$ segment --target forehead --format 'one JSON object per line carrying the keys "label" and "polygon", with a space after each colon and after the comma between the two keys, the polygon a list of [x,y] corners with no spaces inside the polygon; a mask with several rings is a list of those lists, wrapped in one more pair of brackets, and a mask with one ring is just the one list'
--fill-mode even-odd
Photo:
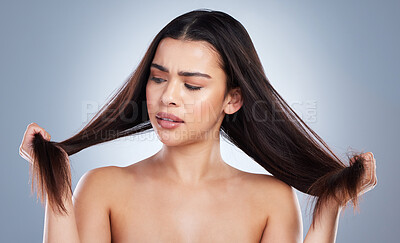
{"label": "forehead", "polygon": [[190,70],[203,71],[207,70],[212,71],[216,69],[220,69],[220,63],[219,54],[213,49],[212,45],[207,42],[203,41],[199,41],[179,40],[167,37],[161,40],[157,48],[153,61],[161,65],[165,66],[169,69]]}

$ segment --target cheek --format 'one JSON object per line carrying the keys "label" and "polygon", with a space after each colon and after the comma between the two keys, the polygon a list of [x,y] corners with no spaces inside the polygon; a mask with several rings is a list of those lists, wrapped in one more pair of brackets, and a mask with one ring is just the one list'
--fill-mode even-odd
{"label": "cheek", "polygon": [[197,101],[194,107],[193,111],[195,122],[200,123],[206,124],[213,123],[219,118],[220,114],[220,109],[221,105],[218,101],[217,99],[218,95],[214,94],[206,97],[202,97],[202,99]]}
{"label": "cheek", "polygon": [[154,89],[151,84],[147,83],[146,86],[146,98],[147,100],[151,100],[152,97],[154,93]]}
{"label": "cheek", "polygon": [[147,108],[149,112],[149,113],[153,111],[155,107],[157,98],[157,95],[154,89],[154,88],[151,87],[151,85],[147,85],[146,88],[146,98]]}

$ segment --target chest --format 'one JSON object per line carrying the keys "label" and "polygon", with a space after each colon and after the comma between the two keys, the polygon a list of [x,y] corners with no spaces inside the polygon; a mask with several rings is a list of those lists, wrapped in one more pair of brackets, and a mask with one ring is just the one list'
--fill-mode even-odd
{"label": "chest", "polygon": [[259,242],[266,222],[262,203],[258,201],[252,195],[240,190],[229,188],[182,189],[163,187],[141,187],[125,193],[124,197],[116,201],[116,205],[112,208],[110,217],[113,242],[183,242],[187,243],[204,242]]}

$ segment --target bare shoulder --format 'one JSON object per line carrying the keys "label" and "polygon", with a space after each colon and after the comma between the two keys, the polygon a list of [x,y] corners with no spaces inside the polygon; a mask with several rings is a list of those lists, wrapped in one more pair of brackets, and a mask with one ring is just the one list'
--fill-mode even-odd
{"label": "bare shoulder", "polygon": [[263,190],[267,190],[269,195],[277,200],[280,200],[293,199],[296,195],[293,188],[291,186],[271,175],[259,174],[257,177],[258,189]]}
{"label": "bare shoulder", "polygon": [[107,166],[105,167],[101,167],[90,170],[83,174],[83,175],[78,182],[74,192],[74,200],[84,200],[85,197],[95,198],[102,201],[103,203],[107,204],[106,199],[113,193],[113,189],[123,176],[124,172],[123,167],[113,166]]}
{"label": "bare shoulder", "polygon": [[106,166],[104,167],[100,167],[87,171],[80,179],[78,183],[77,188],[82,184],[88,184],[97,187],[103,187],[109,185],[115,183],[116,179],[123,175],[124,171],[123,167],[113,166]]}
{"label": "bare shoulder", "polygon": [[249,183],[254,189],[257,194],[260,201],[263,202],[263,208],[265,213],[266,223],[262,240],[261,242],[301,242],[303,237],[302,226],[302,220],[301,211],[295,190],[289,185],[271,175],[259,174],[252,174],[247,176]]}
{"label": "bare shoulder", "polygon": [[101,167],[95,168],[86,172],[81,178],[81,180],[98,180],[98,181],[110,179],[112,177],[117,174],[120,174],[122,171],[122,167],[114,166],[104,166],[106,167]]}
{"label": "bare shoulder", "polygon": [[246,172],[243,172],[241,176],[242,183],[241,184],[244,188],[241,189],[249,192],[257,197],[258,201],[262,201],[264,206],[263,207],[268,209],[268,211],[272,213],[277,211],[269,210],[270,209],[276,209],[285,205],[290,206],[296,205],[298,202],[297,196],[294,189],[289,185],[282,181],[271,175],[263,174],[258,174]]}
{"label": "bare shoulder", "polygon": [[123,170],[121,167],[113,166],[107,166],[93,169],[85,173],[80,179],[73,194],[73,200],[75,216],[78,229],[79,236],[82,242],[110,242],[111,240],[110,212],[112,203],[118,192],[115,188],[118,188],[123,174]]}
{"label": "bare shoulder", "polygon": [[[254,187],[260,195],[266,199],[268,203],[268,207],[271,207],[275,209],[286,207],[290,207],[294,210],[298,209],[298,201],[296,193],[294,188],[282,181],[271,175],[261,174],[254,174],[249,177],[252,177]],[[271,213],[278,212],[276,211],[271,211]]]}
{"label": "bare shoulder", "polygon": [[110,209],[118,200],[118,198],[124,197],[124,194],[127,190],[132,191],[134,186],[137,184],[139,178],[145,174],[143,168],[146,166],[145,159],[124,167],[116,166],[110,166],[100,167],[87,171],[80,179],[76,187],[74,194],[78,197],[83,197],[83,194],[91,198],[95,197],[102,202]]}
{"label": "bare shoulder", "polygon": [[263,174],[256,174],[252,173],[244,172],[245,173],[243,177],[249,185],[259,192],[261,194],[263,194],[268,197],[269,200],[273,199],[278,200],[293,199],[296,195],[293,188],[287,184],[282,181],[271,175]]}
{"label": "bare shoulder", "polygon": [[104,203],[109,204],[128,187],[134,185],[133,181],[140,175],[144,174],[144,169],[143,169],[146,165],[145,160],[141,160],[132,164],[128,166],[123,167],[117,166],[107,166],[95,168],[86,172],[80,179],[75,189],[74,196],[83,197],[83,194],[92,197],[96,195],[103,201],[108,201]]}

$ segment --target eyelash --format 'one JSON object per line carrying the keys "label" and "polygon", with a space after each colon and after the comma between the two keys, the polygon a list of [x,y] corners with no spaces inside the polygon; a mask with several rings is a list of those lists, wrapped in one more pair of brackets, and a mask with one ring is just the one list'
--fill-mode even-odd
{"label": "eyelash", "polygon": [[[185,83],[185,87],[190,90],[193,91],[200,90],[202,87],[193,86],[186,84]],[[162,81],[160,80],[164,80],[164,79],[153,77],[149,78],[157,83],[161,83]]]}

